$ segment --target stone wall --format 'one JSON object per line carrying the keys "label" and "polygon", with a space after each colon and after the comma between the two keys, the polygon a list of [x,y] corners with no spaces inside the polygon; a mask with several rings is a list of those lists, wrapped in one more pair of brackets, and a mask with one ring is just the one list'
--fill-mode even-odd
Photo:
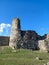
{"label": "stone wall", "polygon": [[38,36],[36,32],[34,31],[29,30],[25,31],[22,31],[21,35],[22,33],[22,42],[21,40],[22,46],[21,47],[25,49],[34,49],[32,50],[38,49],[38,45],[37,47],[38,43],[37,39],[39,38],[37,38]]}
{"label": "stone wall", "polygon": [[29,30],[25,31],[21,31],[20,24],[20,20],[18,18],[14,18],[12,23],[12,27],[11,32],[9,45],[10,47],[17,48],[18,47],[19,48],[30,49],[37,50],[38,49],[46,51],[47,50],[49,46],[48,45],[49,34],[42,36],[39,35],[34,31]]}
{"label": "stone wall", "polygon": [[42,36],[38,35],[35,31],[29,30],[24,30],[26,31],[21,30],[20,21],[18,18],[14,18],[12,22],[12,26],[11,31],[10,39],[9,41],[9,37],[0,36],[0,46],[4,46],[2,45],[6,46],[4,45],[9,45],[10,47],[14,49],[15,48],[22,48],[26,49],[39,50],[40,49],[42,51],[49,51],[49,34],[46,34]]}
{"label": "stone wall", "polygon": [[0,36],[0,46],[5,46],[9,45],[9,38],[11,37],[4,36]]}

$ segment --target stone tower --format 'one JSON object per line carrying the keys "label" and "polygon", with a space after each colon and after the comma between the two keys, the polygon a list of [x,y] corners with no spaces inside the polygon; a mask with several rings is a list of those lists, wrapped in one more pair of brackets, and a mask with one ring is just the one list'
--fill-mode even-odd
{"label": "stone tower", "polygon": [[17,48],[17,44],[18,46],[20,39],[21,41],[21,37],[20,24],[20,20],[18,18],[14,18],[12,24],[12,26],[10,38],[9,46],[14,49],[15,48]]}

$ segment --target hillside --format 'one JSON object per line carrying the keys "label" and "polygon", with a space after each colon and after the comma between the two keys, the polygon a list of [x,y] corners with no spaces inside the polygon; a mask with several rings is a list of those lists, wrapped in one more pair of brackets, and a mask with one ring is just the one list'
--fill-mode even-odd
{"label": "hillside", "polygon": [[[3,46],[1,47],[0,48],[0,65],[43,65],[49,61],[49,53],[37,51],[27,50],[21,49],[13,50],[10,48],[6,46],[7,47]],[[36,59],[37,57],[41,59]],[[15,53],[15,51],[16,51],[16,52]]]}

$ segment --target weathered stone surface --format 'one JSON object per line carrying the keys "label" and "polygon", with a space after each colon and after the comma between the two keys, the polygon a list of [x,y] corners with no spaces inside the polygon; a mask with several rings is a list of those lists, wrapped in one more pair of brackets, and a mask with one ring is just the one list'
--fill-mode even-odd
{"label": "weathered stone surface", "polygon": [[10,38],[9,46],[13,48],[17,48],[17,44],[18,44],[21,38],[21,34],[20,27],[20,20],[18,18],[14,18],[12,24],[12,26]]}
{"label": "weathered stone surface", "polygon": [[25,39],[29,39],[36,40],[37,39],[36,36],[37,38],[37,33],[34,31],[28,30],[27,32],[26,30],[24,37]]}
{"label": "weathered stone surface", "polygon": [[46,35],[42,36],[41,40],[38,40],[38,44],[41,51],[48,51],[49,53],[49,34],[44,34]]}
{"label": "weathered stone surface", "polygon": [[34,58],[37,60],[44,60],[42,58],[38,57]]}
{"label": "weathered stone surface", "polygon": [[46,36],[46,40],[47,38],[49,41],[49,34],[47,34]]}
{"label": "weathered stone surface", "polygon": [[37,60],[39,60],[39,57],[34,58]]}
{"label": "weathered stone surface", "polygon": [[37,33],[34,31],[29,30],[27,31],[23,31],[22,34],[22,47],[25,49],[34,49],[32,50],[38,49],[38,48],[37,44],[38,46],[37,38]]}
{"label": "weathered stone surface", "polygon": [[47,50],[46,47],[45,42],[46,44],[45,40],[39,40],[38,42],[40,50],[44,51],[42,50],[46,51]]}
{"label": "weathered stone surface", "polygon": [[39,40],[38,43],[39,47],[41,51],[49,51],[49,44],[47,40]]}
{"label": "weathered stone surface", "polygon": [[48,61],[46,65],[49,65],[49,63]]}

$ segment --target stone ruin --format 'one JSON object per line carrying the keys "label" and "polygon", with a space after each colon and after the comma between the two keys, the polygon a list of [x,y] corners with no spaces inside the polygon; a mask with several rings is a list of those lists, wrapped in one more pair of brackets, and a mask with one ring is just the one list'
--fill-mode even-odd
{"label": "stone ruin", "polygon": [[27,49],[38,50],[45,51],[49,51],[49,34],[46,34],[43,36],[38,35],[35,31],[27,30],[25,31],[21,30],[20,21],[18,18],[14,18],[12,24],[11,33],[10,37],[9,46],[14,49],[15,48],[20,48]]}
{"label": "stone ruin", "polygon": [[21,30],[20,21],[18,18],[14,18],[12,24],[11,33],[10,37],[6,36],[0,36],[0,46],[5,46],[9,45],[12,49],[18,48],[21,49],[19,48],[28,49],[37,50],[44,51],[48,51],[49,53],[49,34],[46,34],[42,36],[38,35],[35,31],[29,30],[24,30],[26,31]]}
{"label": "stone ruin", "polygon": [[21,37],[20,24],[20,20],[18,18],[14,18],[12,23],[12,27],[11,31],[10,40],[9,46],[13,48],[17,48],[17,44],[18,46],[20,39],[21,41]]}

